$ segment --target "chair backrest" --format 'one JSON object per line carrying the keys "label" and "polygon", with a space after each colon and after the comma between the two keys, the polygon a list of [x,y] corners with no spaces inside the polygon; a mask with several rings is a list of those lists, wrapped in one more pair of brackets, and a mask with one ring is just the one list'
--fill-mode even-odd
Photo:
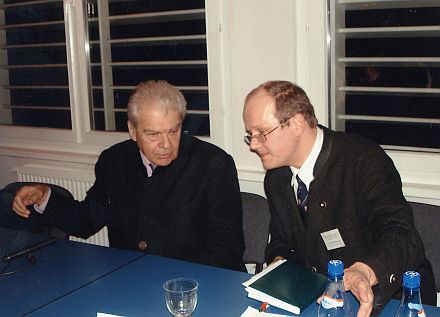
{"label": "chair backrest", "polygon": [[244,263],[249,264],[256,264],[255,273],[260,273],[265,262],[265,249],[268,242],[269,232],[269,226],[270,214],[267,200],[262,196],[252,193],[242,192],[241,195],[243,211],[243,228],[245,243],[245,250],[243,256]]}
{"label": "chair backrest", "polygon": [[[35,182],[13,182],[4,187],[0,192],[0,226],[3,227],[16,230],[21,230],[44,235],[52,236],[59,239],[68,239],[69,237],[66,233],[54,227],[40,226],[38,223],[38,217],[31,217],[28,219],[24,219],[17,215],[12,210],[12,203],[16,192],[21,186],[35,184]],[[66,189],[60,186],[52,184],[45,184],[50,187],[52,191],[57,192],[67,197],[73,198],[72,194]]]}
{"label": "chair backrest", "polygon": [[440,206],[411,202],[410,204],[413,210],[415,225],[423,241],[425,249],[425,253],[432,266],[436,285],[436,291],[440,293],[440,220]]}

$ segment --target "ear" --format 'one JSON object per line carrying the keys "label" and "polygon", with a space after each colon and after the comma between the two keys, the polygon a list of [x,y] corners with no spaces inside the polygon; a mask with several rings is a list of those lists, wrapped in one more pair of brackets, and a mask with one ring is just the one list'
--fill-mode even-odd
{"label": "ear", "polygon": [[136,142],[137,140],[136,136],[137,132],[136,127],[129,121],[127,121],[128,128],[129,132],[129,134],[132,140]]}
{"label": "ear", "polygon": [[299,113],[292,117],[293,127],[295,135],[299,136],[300,135],[303,133],[305,129],[307,124],[303,114]]}

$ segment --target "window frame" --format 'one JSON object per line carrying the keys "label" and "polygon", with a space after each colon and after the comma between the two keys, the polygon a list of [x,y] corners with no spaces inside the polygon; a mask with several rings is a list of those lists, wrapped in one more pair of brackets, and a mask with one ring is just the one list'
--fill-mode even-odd
{"label": "window frame", "polygon": [[[368,96],[375,96],[375,92],[385,94],[389,93],[393,96],[408,94],[408,99],[413,92],[419,95],[434,96],[440,93],[440,88],[418,88],[366,86],[352,86],[345,83],[346,69],[353,65],[358,67],[368,65],[374,66],[378,63],[387,66],[405,67],[405,63],[414,64],[422,63],[428,65],[434,65],[438,63],[438,57],[413,57],[409,58],[401,57],[394,58],[386,57],[346,57],[344,53],[345,49],[345,38],[352,38],[357,39],[366,37],[373,32],[380,32],[376,39],[382,39],[387,33],[396,34],[401,33],[407,37],[415,31],[423,33],[438,32],[440,27],[436,26],[418,27],[389,27],[349,28],[344,25],[344,10],[383,9],[398,9],[413,6],[419,8],[434,6],[438,7],[438,1],[426,0],[419,1],[409,0],[388,0],[384,1],[370,0],[327,0],[328,17],[328,35],[331,40],[329,52],[329,72],[330,78],[329,101],[329,109],[330,127],[338,131],[345,131],[345,125],[350,122],[367,122],[373,125],[378,122],[385,122],[391,125],[393,122],[408,123],[440,124],[440,119],[429,117],[423,118],[399,116],[388,116],[369,114],[364,115],[346,114],[344,101],[347,96],[365,93]],[[427,148],[412,146],[386,144],[382,147],[389,150],[416,152],[440,153],[440,148]]]}
{"label": "window frame", "polygon": [[[407,200],[417,202],[428,203],[436,205],[440,205],[440,152],[429,152],[395,149],[389,148],[385,150],[393,161],[401,177],[403,193]],[[327,95],[326,106],[328,118],[326,118],[326,123],[329,127],[331,122],[334,119],[334,113],[332,109],[331,94],[331,89],[335,89],[334,82],[330,79],[332,78],[331,69],[331,51],[332,47],[330,42],[334,40],[331,35],[330,16],[330,10],[331,2],[336,0],[327,0],[327,3],[321,8],[314,8],[324,10],[326,19],[324,26],[325,30],[322,35],[322,41],[326,45],[324,56],[325,56],[326,70],[327,74],[326,79]],[[386,2],[398,4],[399,2],[404,3],[410,3],[415,0],[385,0]],[[357,5],[360,1],[355,0],[338,0],[340,3]],[[370,3],[381,4],[381,1],[371,0]],[[314,52],[309,48],[303,49],[309,53]],[[314,24],[312,18],[308,23]]]}
{"label": "window frame", "polygon": [[[97,154],[105,148],[129,138],[128,132],[115,132],[95,131],[91,129],[90,115],[91,99],[91,90],[87,41],[87,23],[85,18],[87,7],[86,0],[63,0],[66,43],[72,126],[72,130],[0,125],[0,147],[30,148],[40,150],[51,150],[56,149],[61,152],[68,146],[69,152],[88,153],[92,152]],[[224,134],[225,128],[223,110],[224,91],[222,84],[222,65],[224,65],[222,53],[221,19],[222,5],[216,1],[205,1],[206,21],[207,53],[208,67],[208,83],[210,110],[209,114],[210,124],[210,137],[201,137],[205,140],[220,145],[225,145]]]}

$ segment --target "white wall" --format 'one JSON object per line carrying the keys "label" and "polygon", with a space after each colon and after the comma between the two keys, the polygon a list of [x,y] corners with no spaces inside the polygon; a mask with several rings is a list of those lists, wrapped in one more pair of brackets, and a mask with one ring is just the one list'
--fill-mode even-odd
{"label": "white wall", "polygon": [[[219,23],[221,24],[220,45],[214,48],[221,50],[221,66],[215,69],[221,72],[223,109],[218,115],[223,116],[224,132],[219,134],[221,139],[214,141],[233,155],[237,166],[242,190],[263,194],[262,182],[265,173],[257,156],[249,151],[243,140],[244,130],[242,119],[243,100],[250,90],[265,81],[275,79],[282,79],[296,82],[305,89],[313,103],[319,122],[328,126],[327,93],[327,82],[325,18],[325,0],[246,0],[232,1],[208,0],[210,4],[219,7]],[[403,179],[405,192],[410,200],[430,202],[440,204],[440,155],[391,152],[390,154],[399,170]],[[0,187],[15,180],[14,167],[25,162],[32,162],[37,158],[39,163],[50,160],[50,164],[61,164],[65,161],[78,166],[85,164],[89,166],[94,164],[102,148],[89,149],[78,154],[63,147],[56,149],[44,150],[44,145],[38,150],[17,150],[10,146],[6,148],[0,146]]]}
{"label": "white wall", "polygon": [[231,119],[232,143],[231,151],[234,156],[242,183],[242,190],[257,191],[262,193],[261,181],[264,174],[259,158],[255,154],[250,152],[248,146],[242,141],[245,133],[242,117],[242,110],[244,98],[249,91],[266,80],[277,79],[295,80],[295,71],[296,67],[295,56],[296,41],[294,11],[294,2],[281,0],[269,1],[243,0],[245,1],[230,1],[228,10],[229,14],[229,27],[225,30],[230,56],[229,62],[230,68],[230,88],[231,104],[234,108],[234,114]]}
{"label": "white wall", "polygon": [[255,192],[263,194],[262,182],[264,174],[259,158],[253,153],[249,152],[248,146],[242,141],[245,133],[242,118],[242,110],[244,98],[249,91],[265,81],[277,79],[293,81],[301,85],[308,93],[312,102],[315,106],[319,121],[326,124],[327,120],[325,78],[324,11],[324,1],[296,1],[276,0],[272,1],[256,0],[228,1],[229,24],[224,34],[228,46],[229,58],[230,98],[234,113],[231,118],[232,144],[231,151],[235,158],[240,177],[242,190]]}

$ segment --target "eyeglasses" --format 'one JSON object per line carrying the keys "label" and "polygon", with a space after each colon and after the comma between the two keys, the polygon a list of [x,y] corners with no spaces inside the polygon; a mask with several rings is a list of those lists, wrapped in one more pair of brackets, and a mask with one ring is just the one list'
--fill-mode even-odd
{"label": "eyeglasses", "polygon": [[248,135],[244,136],[244,140],[247,145],[250,145],[252,140],[252,139],[256,139],[259,143],[263,143],[267,141],[267,136],[281,126],[282,125],[279,125],[277,126],[271,130],[265,133],[253,135]]}
{"label": "eyeglasses", "polygon": [[250,145],[252,140],[252,139],[256,139],[259,143],[263,143],[267,141],[267,136],[278,128],[281,127],[289,121],[295,115],[293,115],[286,119],[277,126],[271,130],[267,132],[254,135],[249,135],[244,136],[244,140],[247,145]]}

